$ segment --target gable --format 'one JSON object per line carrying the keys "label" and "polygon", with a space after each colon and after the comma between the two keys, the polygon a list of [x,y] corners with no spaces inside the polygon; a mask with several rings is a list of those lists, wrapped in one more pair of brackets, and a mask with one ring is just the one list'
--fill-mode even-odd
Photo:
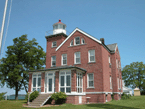
{"label": "gable", "polygon": [[73,34],[77,31],[78,31],[88,37],[100,44],[101,44],[101,41],[97,39],[83,31],[78,28],[76,28],[64,41],[56,48],[56,52],[61,46],[62,48],[62,46]]}

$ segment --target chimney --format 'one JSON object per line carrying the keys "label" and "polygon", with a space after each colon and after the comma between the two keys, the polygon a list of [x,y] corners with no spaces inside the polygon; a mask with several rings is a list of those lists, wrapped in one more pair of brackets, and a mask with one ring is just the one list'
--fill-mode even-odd
{"label": "chimney", "polygon": [[100,40],[104,45],[105,43],[104,38],[100,38]]}

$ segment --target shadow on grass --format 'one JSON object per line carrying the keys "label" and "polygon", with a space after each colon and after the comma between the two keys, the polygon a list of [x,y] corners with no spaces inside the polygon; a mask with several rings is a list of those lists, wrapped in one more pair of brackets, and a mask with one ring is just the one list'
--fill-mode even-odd
{"label": "shadow on grass", "polygon": [[91,107],[105,108],[108,109],[138,109],[140,108],[135,108],[126,106],[122,106],[110,104],[86,104],[86,106]]}

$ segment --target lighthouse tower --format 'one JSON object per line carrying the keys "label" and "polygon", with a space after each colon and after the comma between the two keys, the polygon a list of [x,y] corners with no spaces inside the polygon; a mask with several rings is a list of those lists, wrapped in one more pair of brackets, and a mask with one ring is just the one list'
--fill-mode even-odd
{"label": "lighthouse tower", "polygon": [[53,35],[56,34],[62,33],[66,34],[66,25],[61,22],[61,20],[58,20],[60,21],[54,24],[53,25]]}

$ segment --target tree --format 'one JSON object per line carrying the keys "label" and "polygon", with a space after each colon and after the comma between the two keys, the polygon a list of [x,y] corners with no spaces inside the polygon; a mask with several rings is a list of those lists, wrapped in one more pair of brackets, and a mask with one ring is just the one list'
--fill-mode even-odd
{"label": "tree", "polygon": [[18,92],[21,90],[25,89],[25,90],[27,94],[28,84],[29,77],[28,72],[29,70],[40,69],[42,69],[42,66],[45,65],[45,59],[46,55],[41,46],[39,46],[35,39],[29,40],[27,39],[27,35],[23,35],[20,37],[12,39],[14,44],[12,46],[8,46],[7,49],[6,54],[6,58],[2,58],[0,66],[1,73],[0,75],[1,81],[1,85],[3,86],[6,84],[8,88],[13,88],[15,91],[15,99],[18,99]]}
{"label": "tree", "polygon": [[133,88],[138,87],[140,87],[138,88],[142,91],[145,91],[145,64],[142,63],[144,62],[134,62],[129,65],[127,65],[123,68],[122,73],[122,77],[124,81],[126,86],[129,86]]}

